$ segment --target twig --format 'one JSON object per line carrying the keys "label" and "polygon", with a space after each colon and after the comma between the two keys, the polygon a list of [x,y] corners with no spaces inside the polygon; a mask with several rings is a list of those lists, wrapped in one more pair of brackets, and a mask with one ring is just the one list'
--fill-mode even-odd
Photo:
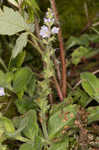
{"label": "twig", "polygon": [[[74,90],[81,84],[83,80],[79,80],[76,85],[72,88]],[[97,70],[91,73],[95,74],[94,75],[98,73],[99,73],[99,69]]]}
{"label": "twig", "polygon": [[73,87],[73,91],[74,90],[81,84],[82,80],[79,80],[75,86]]}
{"label": "twig", "polygon": [[55,0],[50,0],[51,6],[53,10],[55,16],[56,24],[60,29],[58,35],[59,44],[60,48],[60,55],[62,67],[62,89],[63,97],[66,97],[67,89],[67,85],[66,78],[67,80],[66,71],[66,64],[64,50],[63,41],[61,28],[60,27],[58,13],[56,7]]}

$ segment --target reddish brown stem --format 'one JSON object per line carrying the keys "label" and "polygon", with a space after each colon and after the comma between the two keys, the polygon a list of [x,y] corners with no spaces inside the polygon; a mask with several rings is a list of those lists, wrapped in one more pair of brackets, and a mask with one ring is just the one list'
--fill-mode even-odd
{"label": "reddish brown stem", "polygon": [[62,67],[62,89],[63,97],[66,97],[67,90],[67,86],[66,77],[67,79],[66,72],[66,64],[64,50],[63,41],[61,28],[60,27],[58,13],[56,7],[55,0],[50,0],[51,5],[55,16],[56,24],[60,29],[58,35],[59,44],[60,48],[60,55]]}
{"label": "reddish brown stem", "polygon": [[59,85],[58,82],[54,76],[53,79],[54,77],[54,81],[58,95],[60,99],[60,101],[64,101],[62,100],[64,99]]}

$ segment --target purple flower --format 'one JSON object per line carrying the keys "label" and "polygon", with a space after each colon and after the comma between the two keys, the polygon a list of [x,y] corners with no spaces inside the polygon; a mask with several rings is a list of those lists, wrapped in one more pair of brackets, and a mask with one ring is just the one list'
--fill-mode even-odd
{"label": "purple flower", "polygon": [[53,35],[54,34],[57,34],[59,32],[59,28],[57,27],[53,27],[51,31]]}
{"label": "purple flower", "polygon": [[53,24],[54,22],[54,18],[50,19],[51,18],[46,19],[48,18],[44,18],[44,23],[49,23]]}
{"label": "purple flower", "polygon": [[50,32],[47,26],[44,25],[41,27],[40,34],[43,38],[47,38],[45,37],[49,38],[50,36]]}
{"label": "purple flower", "polygon": [[4,88],[0,87],[0,96],[4,96],[5,95]]}

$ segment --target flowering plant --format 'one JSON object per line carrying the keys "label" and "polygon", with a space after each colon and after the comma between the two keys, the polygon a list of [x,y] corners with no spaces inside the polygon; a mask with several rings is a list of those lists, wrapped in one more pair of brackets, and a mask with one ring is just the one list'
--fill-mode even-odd
{"label": "flowering plant", "polygon": [[[47,11],[43,20],[44,22],[42,26],[39,25],[39,19],[38,19],[40,11],[41,11],[36,1],[37,0],[8,0],[8,2],[14,6],[13,9],[9,7],[3,5],[3,9],[0,9],[0,36],[1,41],[0,50],[1,55],[0,60],[0,150],[86,150],[89,148],[98,147],[98,135],[96,132],[97,126],[94,124],[90,126],[92,123],[97,121],[99,117],[98,118],[99,107],[87,107],[93,99],[97,102],[99,102],[99,80],[94,74],[87,72],[81,74],[81,80],[72,89],[72,84],[69,84],[69,77],[67,83],[67,75],[70,76],[72,68],[69,72],[69,66],[66,72],[67,66],[66,67],[67,57],[65,60],[65,54],[63,41],[61,27],[59,23],[59,19],[56,7],[54,0],[50,0],[51,6]],[[72,52],[72,59],[75,64],[79,63],[82,57],[85,53],[88,54],[86,48],[81,47]],[[74,39],[69,41],[68,48],[76,47],[75,43],[84,45],[85,36],[82,42],[78,39]],[[56,45],[59,44],[59,51],[56,50]],[[94,126],[92,132],[90,132],[90,128]],[[77,88],[80,83],[83,87]],[[4,57],[6,57],[6,61],[2,61]],[[71,56],[72,48],[69,52]],[[79,55],[80,57],[79,62],[78,61]],[[66,89],[68,84],[68,90]],[[89,38],[87,36],[87,41]],[[69,62],[71,65],[71,60]],[[74,72],[74,68],[72,72]],[[95,134],[94,136],[93,131]]]}

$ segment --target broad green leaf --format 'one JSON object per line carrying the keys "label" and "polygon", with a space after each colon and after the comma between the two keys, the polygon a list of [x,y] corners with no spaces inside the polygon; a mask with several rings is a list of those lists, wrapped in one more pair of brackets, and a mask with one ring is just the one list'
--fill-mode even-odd
{"label": "broad green leaf", "polygon": [[0,11],[0,34],[5,35],[13,35],[21,31],[28,30],[28,26],[25,22],[23,18],[18,11],[15,11],[11,8],[9,8],[5,6],[4,7],[3,11]]}
{"label": "broad green leaf", "polygon": [[27,85],[31,79],[32,77],[32,71],[27,67],[23,68],[22,68],[16,72],[14,77],[13,84],[13,88],[16,93],[20,93],[20,92],[25,90]]}
{"label": "broad green leaf", "polygon": [[81,76],[82,83],[81,84],[84,89],[89,95],[90,96],[98,102],[99,102],[99,80],[96,76],[89,72],[84,72],[86,73],[82,73]]}
{"label": "broad green leaf", "polygon": [[99,121],[99,106],[95,106],[97,107],[90,107],[87,109],[88,115],[88,124],[93,123],[91,122]]}
{"label": "broad green leaf", "polygon": [[23,129],[23,134],[28,138],[32,140],[34,140],[37,135],[38,137],[38,128],[37,119],[37,115],[35,111],[34,110],[30,110],[26,115],[26,116],[28,119],[28,123],[24,130]]}
{"label": "broad green leaf", "polygon": [[18,54],[22,52],[23,48],[27,45],[28,39],[28,33],[26,32],[24,33],[22,33],[18,38],[16,41],[16,44],[13,50],[12,51],[12,58],[15,58]]}
{"label": "broad green leaf", "polygon": [[60,142],[53,143],[48,150],[67,150],[68,148],[69,140],[68,136],[67,138],[64,138],[66,139]]}
{"label": "broad green leaf", "polygon": [[64,129],[64,126],[70,128],[74,126],[74,121],[76,116],[77,110],[77,109],[76,105],[70,105],[66,106],[62,109],[60,109],[56,112],[51,115],[48,122],[48,134],[50,139],[51,137],[51,139],[55,137],[56,134]]}
{"label": "broad green leaf", "polygon": [[72,54],[72,63],[76,65],[81,61],[81,59],[87,55],[88,55],[89,51],[90,50],[81,46],[80,47],[74,50]]}

